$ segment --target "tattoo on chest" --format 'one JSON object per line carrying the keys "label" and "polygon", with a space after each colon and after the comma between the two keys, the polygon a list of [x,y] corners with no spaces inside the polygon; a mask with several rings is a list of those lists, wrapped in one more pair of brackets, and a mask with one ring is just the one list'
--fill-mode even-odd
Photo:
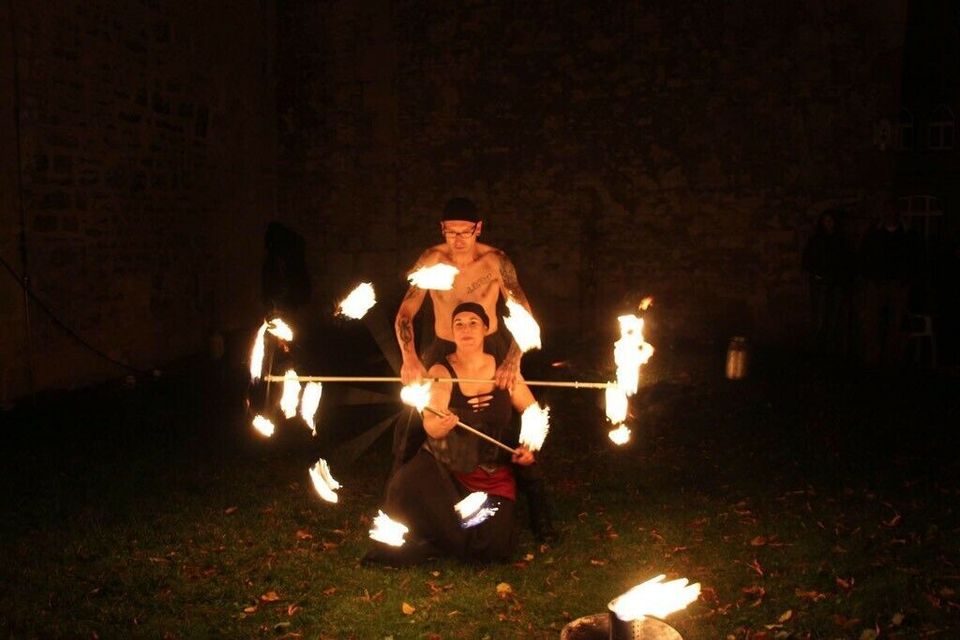
{"label": "tattoo on chest", "polygon": [[467,287],[465,293],[469,294],[473,292],[479,288],[491,282],[494,278],[494,274],[488,272],[476,280],[470,283]]}

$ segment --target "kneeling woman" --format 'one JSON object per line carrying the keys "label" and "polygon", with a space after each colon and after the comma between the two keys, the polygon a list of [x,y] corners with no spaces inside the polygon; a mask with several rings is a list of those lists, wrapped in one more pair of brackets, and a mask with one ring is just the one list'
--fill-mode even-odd
{"label": "kneeling woman", "polygon": [[[419,452],[393,475],[387,487],[384,512],[410,529],[405,545],[396,548],[378,543],[366,556],[366,560],[400,564],[418,562],[431,557],[450,556],[481,562],[509,561],[515,547],[515,505],[516,485],[511,464],[529,465],[534,462],[533,453],[522,446],[513,455],[456,425],[458,420],[510,446],[517,441],[517,434],[511,431],[512,409],[522,411],[535,402],[530,389],[521,382],[511,391],[499,389],[491,382],[433,382],[429,406],[447,414],[442,417],[425,410],[423,417],[427,440]],[[497,364],[493,356],[484,352],[483,345],[489,320],[483,306],[466,301],[455,308],[452,316],[455,352],[429,370],[430,378],[458,378],[466,380],[492,380]],[[488,506],[497,508],[495,513],[478,525],[464,528],[453,505],[476,490],[486,492],[489,497]]]}

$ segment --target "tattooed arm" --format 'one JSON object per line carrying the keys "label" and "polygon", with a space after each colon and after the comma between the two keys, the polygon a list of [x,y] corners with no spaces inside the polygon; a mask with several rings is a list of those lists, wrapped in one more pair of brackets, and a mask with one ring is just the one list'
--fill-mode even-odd
{"label": "tattooed arm", "polygon": [[[512,299],[524,307],[532,316],[532,311],[526,296],[519,283],[514,265],[507,255],[501,251],[498,255],[501,292],[505,298]],[[513,338],[504,360],[499,365],[495,374],[495,379],[498,387],[512,390],[521,378],[520,371],[520,364],[522,352]]]}
{"label": "tattooed arm", "polygon": [[[426,291],[412,284],[404,297],[395,318],[395,333],[402,356],[401,377],[403,384],[407,385],[424,377],[426,372],[417,352],[414,336],[413,321],[420,309],[426,296]],[[423,266],[427,255],[426,251],[414,266],[411,272]]]}

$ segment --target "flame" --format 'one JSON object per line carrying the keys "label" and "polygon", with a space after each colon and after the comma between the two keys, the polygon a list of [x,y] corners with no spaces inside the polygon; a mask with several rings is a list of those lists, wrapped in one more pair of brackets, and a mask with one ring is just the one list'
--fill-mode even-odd
{"label": "flame", "polygon": [[331,475],[328,464],[325,460],[321,458],[310,468],[309,473],[314,487],[316,491],[323,500],[332,503],[338,503],[338,494],[335,492],[342,487]]}
{"label": "flame", "polygon": [[645,311],[652,306],[654,301],[653,297],[649,296],[642,299],[637,308],[641,311]]}
{"label": "flame", "polygon": [[296,416],[301,386],[297,378],[297,374],[293,369],[289,369],[284,376],[283,391],[280,403],[280,407],[283,412],[285,417],[289,419]]}
{"label": "flame", "polygon": [[444,290],[448,290],[452,289],[454,280],[459,271],[455,266],[443,263],[421,268],[408,275],[408,279],[411,284],[422,289]]}
{"label": "flame", "polygon": [[270,420],[259,414],[253,418],[252,423],[253,427],[260,433],[266,437],[271,437],[275,430],[275,426]]}
{"label": "flame", "polygon": [[664,575],[660,575],[630,589],[610,602],[608,608],[624,621],[639,619],[649,615],[662,619],[671,613],[684,608],[696,599],[700,592],[700,583],[689,585],[686,577],[663,583]]}
{"label": "flame", "polygon": [[605,388],[605,405],[606,415],[611,424],[618,425],[622,423],[626,420],[628,409],[628,402],[627,395],[619,385],[611,384]]}
{"label": "flame", "polygon": [[525,352],[535,348],[541,348],[540,327],[524,306],[509,298],[506,303],[509,314],[504,316],[503,321],[521,350]]}
{"label": "flame", "polygon": [[643,334],[644,320],[632,314],[618,316],[621,332],[621,338],[614,344],[614,358],[617,368],[617,383],[628,396],[635,394],[639,383],[640,367],[648,361],[654,352],[653,347],[644,341]]}
{"label": "flame", "polygon": [[250,374],[253,381],[258,380],[262,375],[262,369],[265,350],[265,334],[269,325],[265,321],[258,330],[251,352],[250,361]]}
{"label": "flame", "polygon": [[338,305],[337,309],[339,313],[344,315],[353,319],[361,319],[376,302],[375,292],[371,283],[365,282],[359,285],[343,300]]}
{"label": "flame", "polygon": [[537,451],[541,449],[545,439],[549,430],[549,407],[545,407],[541,408],[537,403],[533,403],[524,410],[521,419],[521,428],[519,438],[519,443],[525,445],[532,451]]}
{"label": "flame", "polygon": [[469,528],[478,525],[496,513],[499,507],[489,504],[489,497],[487,493],[478,491],[472,493],[453,506],[459,515],[462,528]]}
{"label": "flame", "polygon": [[316,433],[315,415],[319,406],[322,394],[322,384],[317,382],[308,382],[304,387],[300,403],[300,414],[312,432],[315,437]]}
{"label": "flame", "polygon": [[412,383],[402,388],[400,394],[402,402],[408,405],[416,407],[419,412],[423,412],[424,409],[429,402],[431,384],[429,380],[421,383]]}
{"label": "flame", "polygon": [[399,547],[404,544],[404,536],[409,530],[406,526],[398,522],[394,521],[381,510],[373,521],[374,527],[368,532],[371,539],[393,546]]}
{"label": "flame", "polygon": [[631,430],[621,423],[617,428],[610,431],[608,435],[611,441],[619,446],[621,446],[629,441],[631,434]]}
{"label": "flame", "polygon": [[265,334],[268,332],[277,337],[288,342],[293,340],[293,333],[289,326],[284,323],[280,318],[275,318],[269,321],[265,321],[258,330],[251,352],[250,361],[250,372],[252,380],[255,381],[262,377],[262,369],[265,350]]}

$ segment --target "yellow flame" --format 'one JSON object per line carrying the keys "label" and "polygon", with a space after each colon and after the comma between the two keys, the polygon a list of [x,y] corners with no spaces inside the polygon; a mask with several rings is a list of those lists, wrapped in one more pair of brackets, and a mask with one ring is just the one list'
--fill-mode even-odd
{"label": "yellow flame", "polygon": [[608,436],[613,443],[619,446],[626,444],[629,440],[631,436],[631,430],[621,423],[616,429],[611,430],[608,434]]}
{"label": "yellow flame", "polygon": [[618,317],[621,331],[621,338],[614,344],[614,358],[617,369],[617,383],[628,396],[635,394],[639,384],[640,367],[648,361],[654,352],[654,348],[643,340],[643,319],[631,314]]}
{"label": "yellow flame", "polygon": [[293,340],[293,333],[291,328],[281,319],[278,317],[269,321],[267,331],[278,338],[285,341],[289,342]]}
{"label": "yellow flame", "polygon": [[541,449],[545,439],[549,430],[549,407],[545,407],[541,408],[537,403],[533,403],[524,410],[521,419],[521,428],[519,438],[520,443],[527,446],[532,451],[537,451]]}
{"label": "yellow flame", "polygon": [[381,510],[373,522],[374,526],[369,532],[370,538],[388,545],[399,547],[405,543],[404,536],[409,530],[406,526],[398,522],[394,521]]}
{"label": "yellow flame", "polygon": [[504,316],[503,321],[521,350],[525,352],[535,348],[541,348],[540,327],[527,309],[512,299],[508,299],[506,303],[509,314]]}
{"label": "yellow flame", "polygon": [[642,299],[638,306],[638,310],[644,311],[653,305],[654,299],[650,296],[649,296]]}
{"label": "yellow flame", "polygon": [[363,318],[367,311],[376,304],[376,298],[374,289],[371,283],[365,282],[359,285],[342,301],[338,304],[338,312],[348,317],[355,319],[359,319]]}
{"label": "yellow flame", "polygon": [[283,392],[280,401],[280,407],[283,412],[285,417],[289,419],[296,415],[299,402],[299,396],[301,388],[300,382],[297,379],[297,375],[294,369],[290,369],[284,374]]}
{"label": "yellow flame", "polygon": [[416,407],[421,413],[429,402],[431,385],[429,381],[418,383],[412,383],[402,388],[400,394],[402,402],[408,405]]}
{"label": "yellow flame", "polygon": [[408,279],[411,284],[422,289],[444,290],[448,290],[452,289],[454,280],[459,271],[455,266],[443,263],[438,264],[418,269],[409,275]]}
{"label": "yellow flame", "polygon": [[314,436],[316,436],[316,430],[315,417],[322,395],[322,384],[318,382],[308,382],[304,387],[300,403],[300,415],[311,430]]}
{"label": "yellow flame", "polygon": [[605,405],[606,415],[608,419],[612,424],[617,425],[622,423],[626,420],[628,409],[628,401],[627,396],[623,389],[616,385],[611,383],[605,390]]}
{"label": "yellow flame", "polygon": [[324,500],[331,503],[338,503],[338,494],[335,492],[342,487],[331,475],[328,464],[325,460],[321,458],[310,468],[309,473],[314,487],[319,496]]}
{"label": "yellow flame", "polygon": [[252,426],[260,433],[266,437],[271,437],[275,430],[274,424],[268,419],[263,416],[258,414],[252,419]]}
{"label": "yellow flame", "polygon": [[660,575],[633,588],[611,601],[608,606],[621,620],[628,621],[642,618],[649,615],[662,619],[671,613],[682,609],[698,598],[700,591],[700,583],[689,585],[686,577],[663,583],[665,575]]}
{"label": "yellow flame", "polygon": [[258,330],[251,352],[250,361],[250,374],[253,381],[258,380],[262,375],[262,369],[265,350],[265,334],[269,325],[265,321]]}

